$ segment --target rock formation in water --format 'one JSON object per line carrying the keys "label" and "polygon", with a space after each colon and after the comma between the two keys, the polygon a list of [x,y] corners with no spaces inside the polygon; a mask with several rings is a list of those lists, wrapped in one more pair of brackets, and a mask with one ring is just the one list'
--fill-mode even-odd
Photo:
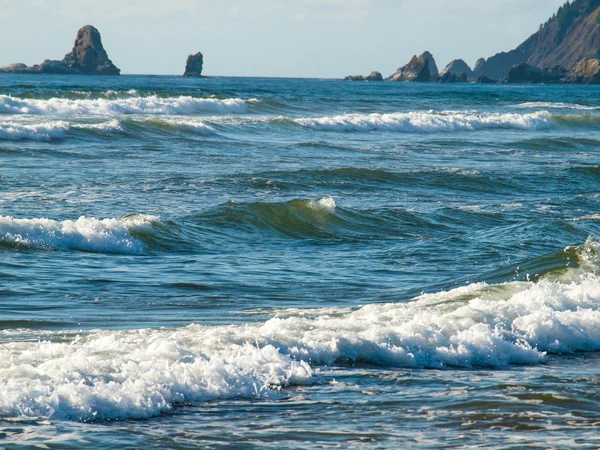
{"label": "rock formation in water", "polygon": [[189,55],[187,59],[185,71],[183,77],[201,77],[203,68],[203,54],[199,52],[193,55]]}
{"label": "rock formation in water", "polygon": [[112,62],[109,58],[102,44],[99,31],[91,25],[88,25],[83,27],[78,31],[74,45],[73,50],[65,56],[62,61],[54,60],[46,60],[40,64],[29,67],[22,63],[12,64],[6,67],[0,68],[0,72],[11,73],[33,73],[56,74],[75,74],[98,75],[120,75],[120,70]]}
{"label": "rock formation in water", "polygon": [[458,76],[454,73],[450,72],[446,72],[442,75],[440,75],[436,81],[440,82],[441,83],[456,83],[461,82],[463,83],[468,81],[467,75],[463,72],[462,74]]}
{"label": "rock formation in water", "polygon": [[396,82],[406,81],[413,82],[417,81],[420,82],[428,82],[433,80],[429,67],[429,60],[426,56],[418,57],[415,55],[408,64],[398,69],[388,80]]}
{"label": "rock formation in water", "polygon": [[435,60],[433,56],[429,51],[425,51],[419,58],[426,58],[428,61],[430,74],[431,74],[432,79],[436,79],[440,74]]}
{"label": "rock formation in water", "polygon": [[600,84],[600,61],[597,59],[584,59],[575,65],[565,76],[562,81],[563,83],[578,84]]}
{"label": "rock formation in water", "polygon": [[465,61],[461,59],[455,59],[449,63],[441,73],[442,77],[447,74],[453,75],[459,78],[465,75],[467,79],[473,79],[473,73],[471,69]]}
{"label": "rock formation in water", "polygon": [[553,68],[541,68],[530,65],[526,63],[521,63],[514,66],[509,70],[507,77],[506,82],[511,83],[536,84],[544,83],[549,84],[555,84],[560,82],[564,78],[567,73],[567,70],[559,66],[551,67]]}
{"label": "rock formation in water", "polygon": [[366,76],[361,75],[349,76],[345,77],[346,82],[347,81],[367,81],[371,82],[376,81],[383,81],[383,77],[381,73],[376,71],[372,71],[370,75]]}
{"label": "rock formation in water", "polygon": [[513,66],[524,63],[537,67],[554,67],[558,66],[570,68],[583,59],[591,59],[599,57],[600,41],[600,0],[576,0],[564,4],[550,20],[541,26],[539,31],[530,37],[514,50],[496,54],[477,67],[475,71],[476,76],[483,75],[493,79],[504,79],[508,77],[508,72]]}

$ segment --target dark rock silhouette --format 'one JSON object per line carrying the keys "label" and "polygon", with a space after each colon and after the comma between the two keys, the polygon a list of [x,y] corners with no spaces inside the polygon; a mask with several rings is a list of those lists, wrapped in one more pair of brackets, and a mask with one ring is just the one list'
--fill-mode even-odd
{"label": "dark rock silhouette", "polygon": [[428,61],[430,74],[431,74],[432,79],[436,79],[440,74],[435,60],[433,56],[429,51],[425,51],[419,58],[426,58]]}
{"label": "dark rock silhouette", "polygon": [[345,77],[345,80],[350,81],[370,81],[368,82],[377,81],[383,81],[383,77],[381,73],[376,71],[372,71],[370,75],[366,76],[360,75],[353,76],[349,76]]}
{"label": "dark rock silhouette", "polygon": [[114,75],[120,75],[120,70],[112,62],[108,57],[101,41],[101,37],[99,31],[94,27],[90,25],[86,25],[78,31],[73,50],[64,57],[63,62],[70,68],[78,71],[83,74]]}
{"label": "dark rock silhouette", "polygon": [[74,46],[72,51],[66,55],[62,61],[54,60],[46,60],[40,64],[29,67],[22,63],[12,64],[6,67],[0,68],[0,72],[11,73],[33,73],[56,74],[75,74],[98,75],[120,75],[120,70],[112,62],[109,58],[102,44],[99,31],[94,27],[90,25],[86,25],[79,30],[77,34]]}
{"label": "dark rock silhouette", "polygon": [[497,80],[494,80],[484,75],[480,75],[476,80],[476,83],[485,84],[490,84],[497,83]]}
{"label": "dark rock silhouette", "polygon": [[436,81],[443,83],[459,83],[459,82],[463,83],[468,81],[467,75],[463,72],[462,74],[458,76],[454,73],[450,72],[446,72],[442,75],[440,75]]}
{"label": "dark rock silhouette", "polygon": [[536,84],[543,83],[554,84],[559,82],[564,78],[568,71],[560,66],[556,66],[551,68],[543,68],[535,67],[526,63],[521,63],[514,66],[509,70],[507,78],[507,83],[517,83]]}
{"label": "dark rock silhouette", "polygon": [[418,57],[415,55],[408,64],[398,69],[396,73],[391,76],[388,80],[396,82],[406,81],[413,82],[417,81],[420,82],[428,82],[433,80],[429,67],[429,59],[426,57]]}
{"label": "dark rock silhouette", "polygon": [[596,59],[584,59],[576,64],[565,76],[562,81],[563,83],[580,84],[600,84],[600,60]]}
{"label": "dark rock silhouette", "polygon": [[194,55],[189,55],[187,59],[186,66],[184,74],[185,77],[201,77],[203,68],[203,54],[199,52]]}

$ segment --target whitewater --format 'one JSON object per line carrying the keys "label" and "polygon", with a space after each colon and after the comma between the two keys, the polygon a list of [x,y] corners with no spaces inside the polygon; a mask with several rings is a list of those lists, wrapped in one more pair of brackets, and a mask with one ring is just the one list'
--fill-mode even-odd
{"label": "whitewater", "polygon": [[600,108],[593,87],[398,83],[353,83],[333,80],[149,77],[140,76],[98,77],[3,75],[0,84],[0,448],[161,448],[437,448],[492,447],[597,448],[598,372],[600,365],[600,183]]}

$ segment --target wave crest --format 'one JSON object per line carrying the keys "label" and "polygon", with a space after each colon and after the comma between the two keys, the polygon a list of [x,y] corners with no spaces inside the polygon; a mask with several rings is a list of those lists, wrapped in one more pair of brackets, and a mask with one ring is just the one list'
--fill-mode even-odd
{"label": "wave crest", "polygon": [[39,115],[69,116],[76,115],[127,115],[136,114],[159,115],[182,115],[204,113],[215,113],[222,114],[243,113],[247,112],[247,102],[241,99],[228,99],[198,98],[187,96],[164,98],[155,96],[108,99],[68,99],[62,98],[40,99],[23,99],[0,94],[0,114]]}
{"label": "wave crest", "polygon": [[76,220],[58,221],[44,218],[28,219],[19,219],[0,215],[0,245],[18,247],[57,250],[75,250],[95,252],[121,253],[128,254],[142,254],[144,250],[143,243],[132,236],[132,231],[143,231],[148,229],[151,224],[159,220],[157,216],[139,215],[133,215],[118,219],[101,219],[82,217]]}
{"label": "wave crest", "polygon": [[303,118],[293,120],[299,125],[321,131],[354,132],[388,131],[393,132],[414,133],[470,131],[494,129],[540,130],[552,128],[550,113],[544,112],[539,112],[528,114],[505,114],[461,111],[431,112],[416,112],[366,115],[358,114],[350,114],[318,118]]}
{"label": "wave crest", "polygon": [[369,305],[354,311],[311,310],[312,316],[286,312],[263,323],[243,325],[206,327],[194,325],[174,330],[96,331],[85,334],[60,333],[60,340],[35,341],[14,339],[15,331],[4,331],[0,337],[0,417],[39,417],[78,420],[141,418],[155,416],[181,402],[198,402],[227,398],[249,398],[272,397],[284,386],[313,383],[315,376],[314,366],[361,362],[386,366],[411,368],[478,367],[503,367],[515,364],[537,364],[546,362],[550,353],[600,350],[600,277],[587,272],[568,284],[543,280],[537,283],[516,282],[496,285],[477,283],[440,293],[423,295],[406,304]]}

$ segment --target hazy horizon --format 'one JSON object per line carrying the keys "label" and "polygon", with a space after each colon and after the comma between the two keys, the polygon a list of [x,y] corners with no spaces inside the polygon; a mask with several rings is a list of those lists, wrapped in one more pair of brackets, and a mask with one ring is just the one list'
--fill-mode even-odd
{"label": "hazy horizon", "polygon": [[0,0],[4,22],[0,36],[12,44],[1,53],[0,66],[20,62],[30,65],[41,63],[45,59],[60,59],[71,50],[77,29],[90,23],[100,30],[105,48],[113,62],[126,74],[178,75],[183,73],[187,55],[201,51],[205,56],[204,74],[211,76],[252,76],[337,78],[352,74],[366,74],[375,69],[388,76],[415,55],[427,50],[432,53],[441,69],[453,59],[460,58],[472,66],[478,58],[513,49],[538,29],[539,24],[546,21],[565,0],[505,0],[492,3],[473,0],[434,0],[423,2],[408,0],[258,0],[251,1],[223,0],[218,2],[201,0],[173,0],[168,4],[155,0],[129,0],[126,4],[112,0],[102,2],[63,0],[54,1],[51,6],[40,0],[25,0],[16,4],[9,0]]}

